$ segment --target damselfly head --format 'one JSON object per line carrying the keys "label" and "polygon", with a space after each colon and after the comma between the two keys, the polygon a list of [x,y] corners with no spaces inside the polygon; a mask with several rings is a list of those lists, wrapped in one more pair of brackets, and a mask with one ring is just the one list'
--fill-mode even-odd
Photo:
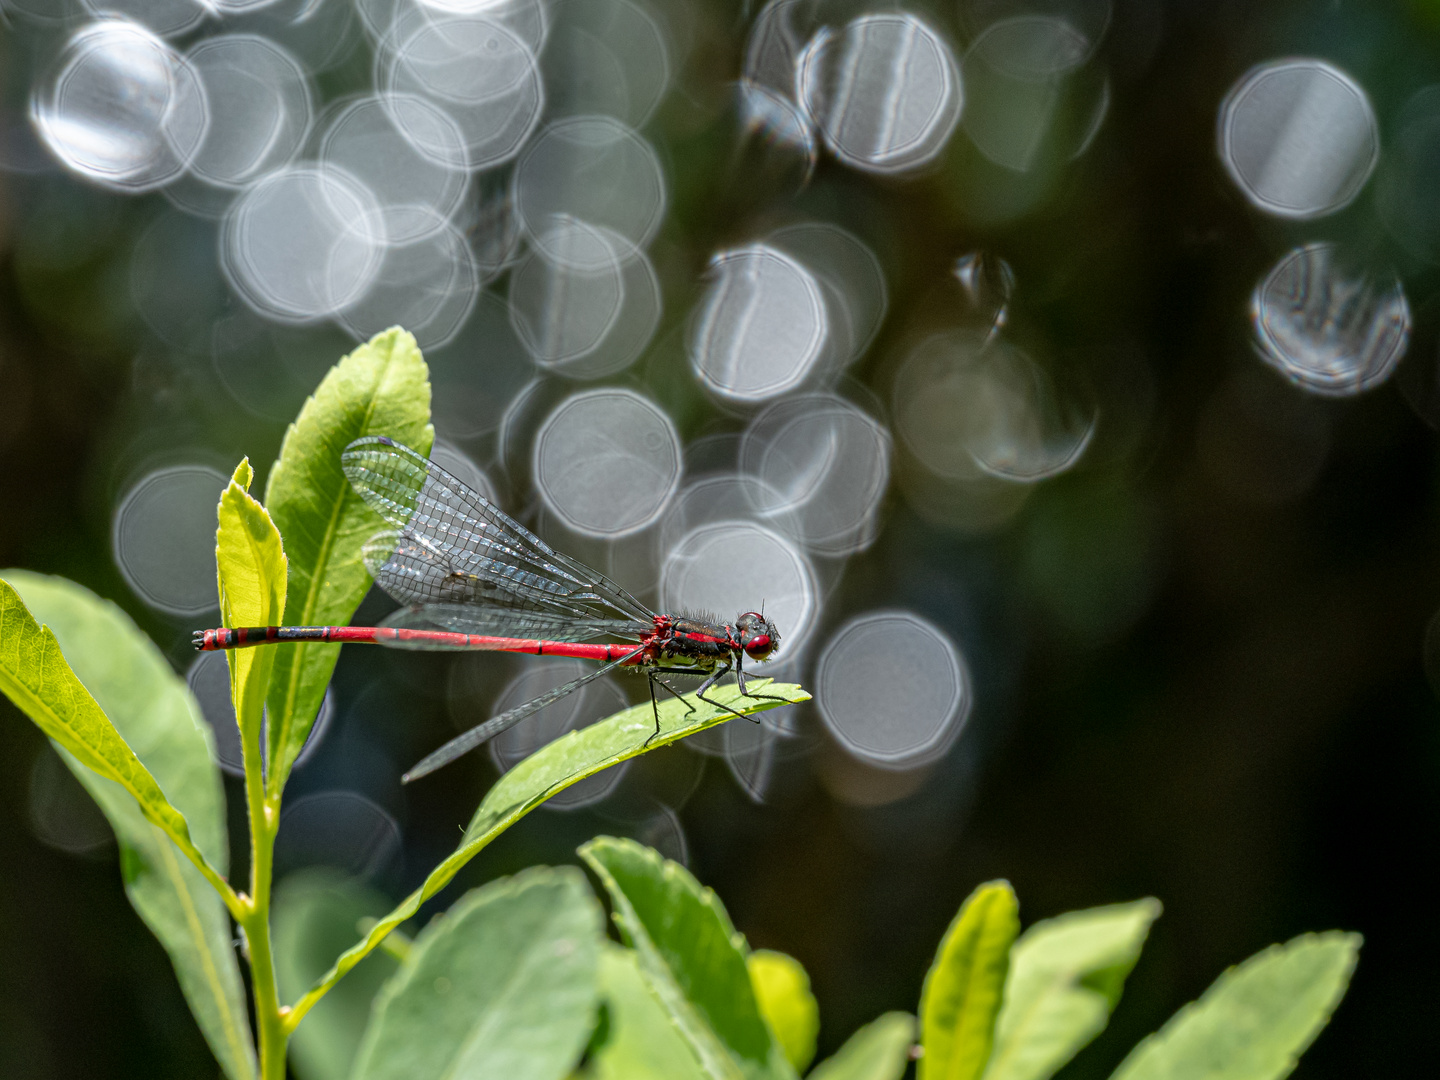
{"label": "damselfly head", "polygon": [[741,646],[749,657],[758,661],[767,660],[779,645],[780,637],[773,623],[758,612],[747,612],[740,615],[736,623],[736,630]]}

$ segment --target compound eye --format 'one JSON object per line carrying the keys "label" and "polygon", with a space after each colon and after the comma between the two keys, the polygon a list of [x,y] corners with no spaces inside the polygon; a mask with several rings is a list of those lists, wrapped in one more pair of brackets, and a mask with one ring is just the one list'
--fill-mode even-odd
{"label": "compound eye", "polygon": [[753,659],[762,660],[772,651],[774,646],[771,638],[768,634],[762,633],[752,637],[746,642],[744,647],[747,654]]}

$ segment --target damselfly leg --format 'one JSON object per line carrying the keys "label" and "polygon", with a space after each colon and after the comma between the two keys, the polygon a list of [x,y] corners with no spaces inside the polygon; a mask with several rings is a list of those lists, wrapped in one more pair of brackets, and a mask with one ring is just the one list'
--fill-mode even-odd
{"label": "damselfly leg", "polygon": [[655,694],[655,686],[659,685],[686,706],[688,712],[693,713],[695,708],[680,694],[661,679],[653,667],[646,670],[655,724],[655,729],[651,736],[645,741],[644,747],[648,748],[650,742],[660,734],[660,723],[658,715],[658,705]]}
{"label": "damselfly leg", "polygon": [[713,687],[722,678],[732,670],[732,661],[725,661],[722,665],[712,672],[696,691],[695,696],[701,700],[736,717],[749,720],[757,724],[762,723],[758,718],[746,716],[729,706],[707,697],[705,692]]}
{"label": "damselfly leg", "polygon": [[[743,696],[755,699],[779,701],[789,703],[787,699],[777,695],[772,695],[750,692],[747,687],[747,676],[743,669],[743,664],[738,664],[736,671],[737,683]],[[755,723],[761,722],[756,718]]]}

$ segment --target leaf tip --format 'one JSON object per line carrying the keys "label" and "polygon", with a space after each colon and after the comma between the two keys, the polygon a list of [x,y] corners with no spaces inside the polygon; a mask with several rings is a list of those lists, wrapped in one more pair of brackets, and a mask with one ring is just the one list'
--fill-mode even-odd
{"label": "leaf tip", "polygon": [[238,486],[242,492],[248,492],[254,476],[253,469],[246,455],[235,469],[230,482],[231,486]]}

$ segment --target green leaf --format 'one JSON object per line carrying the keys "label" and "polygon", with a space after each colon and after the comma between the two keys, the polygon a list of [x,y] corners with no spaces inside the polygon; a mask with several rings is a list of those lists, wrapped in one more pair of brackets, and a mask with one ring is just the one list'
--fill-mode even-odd
{"label": "green leaf", "polygon": [[784,953],[768,950],[757,950],[748,956],[747,965],[752,985],[761,1013],[791,1064],[797,1072],[803,1072],[814,1058],[820,1020],[818,1006],[811,991],[808,976],[798,961]]}
{"label": "green leaf", "polygon": [[1271,946],[1221,975],[1199,1000],[1181,1008],[1161,1030],[1140,1042],[1113,1075],[1113,1080],[1280,1080],[1293,1070],[1299,1057],[1319,1033],[1346,991],[1362,939],[1357,933],[1331,932],[1298,936],[1283,945]]}
{"label": "green leaf", "polygon": [[[120,786],[134,799],[144,817],[165,832],[215,889],[233,901],[234,895],[220,873],[193,840],[185,816],[170,803],[161,787],[67,662],[53,631],[36,623],[16,590],[4,580],[0,580],[0,691],[4,692],[41,730],[85,768]],[[32,584],[49,579],[22,571],[6,572],[11,578]],[[137,732],[142,737],[148,733],[142,726]]]}
{"label": "green leaf", "polygon": [[[294,1018],[300,1016],[395,927],[412,917],[424,902],[444,888],[461,868],[505,830],[549,798],[576,783],[622,761],[658,749],[734,719],[726,709],[689,695],[683,700],[671,699],[659,705],[661,733],[646,745],[654,730],[650,703],[645,702],[555,740],[517,764],[494,784],[477,810],[456,851],[430,873],[423,885],[371,928],[364,938],[337,959],[333,967],[295,1005]],[[743,697],[733,684],[712,689],[708,695],[719,704],[746,715],[780,706],[783,702]],[[811,697],[797,685],[750,681],[753,688],[797,704]]]}
{"label": "green leaf", "polygon": [[[331,870],[322,868],[292,874],[279,885],[273,900],[273,937],[276,973],[282,1000],[297,996],[327,969],[333,958],[355,939],[361,919],[383,913],[390,904],[383,896]],[[300,1080],[347,1080],[369,1018],[374,997],[399,965],[396,960],[382,952],[363,961],[346,981],[320,1002],[292,1035],[289,1045],[290,1066]]]}
{"label": "green leaf", "polygon": [[599,953],[604,931],[603,914],[582,872],[575,867],[539,867],[470,892],[420,934],[407,960],[379,995],[353,1074],[356,1080],[411,1080],[416,1077],[443,1077],[449,1080],[559,1080],[576,1064],[595,1023]]}
{"label": "green leaf", "polygon": [[[384,524],[354,493],[340,468],[340,454],[348,443],[364,435],[383,434],[427,454],[435,436],[429,421],[431,395],[427,368],[412,335],[394,327],[374,337],[332,368],[289,429],[267,482],[265,502],[285,540],[290,570],[289,592],[283,620],[288,625],[347,625],[372,583],[361,559],[361,548]],[[270,791],[281,790],[317,716],[341,649],[338,644],[305,642],[277,650],[269,698]]]}
{"label": "green leaf", "polygon": [[[192,831],[194,843],[219,872],[225,871],[228,856],[223,786],[211,754],[209,732],[183,679],[176,676],[161,653],[118,608],[68,580],[9,570],[5,574],[52,631],[72,662],[74,672],[52,668],[52,685],[77,676],[84,682],[68,688],[77,699],[87,688],[114,724],[111,732],[164,791]],[[121,849],[126,892],[135,909],[169,954],[185,997],[226,1075],[234,1080],[255,1077],[257,1067],[228,914],[219,896],[163,832],[146,818],[132,793],[93,771],[55,740],[63,759],[95,799],[115,830]],[[0,619],[0,654],[4,654],[14,622]],[[11,587],[0,581],[0,596]]]}
{"label": "green leaf", "polygon": [[[240,463],[219,502],[216,558],[222,623],[229,627],[258,627],[278,625],[285,606],[287,571],[280,535],[265,509],[247,492],[254,474],[247,458]],[[258,740],[264,714],[264,703],[277,650],[272,647],[228,650],[232,695],[243,744]]]}
{"label": "green leaf", "polygon": [[922,989],[920,1017],[924,1053],[918,1067],[918,1080],[978,1080],[985,1070],[990,1054],[1009,964],[1009,950],[1019,931],[1018,903],[1008,882],[1000,881],[980,885],[967,899],[945,934]]}
{"label": "green leaf", "polygon": [[579,848],[579,854],[610,893],[615,919],[623,938],[635,949],[640,971],[709,1076],[718,1080],[753,1077],[794,1077],[794,1073],[762,1018],[746,967],[747,944],[734,929],[720,900],[677,863],[632,840],[598,837]]}
{"label": "green leaf", "polygon": [[602,1037],[598,1046],[594,1046],[587,1066],[579,1075],[585,1080],[706,1080],[697,1060],[642,977],[634,951],[606,941],[600,956],[599,981],[603,1010],[601,1022]]}
{"label": "green leaf", "polygon": [[820,1064],[809,1075],[808,1080],[900,1080],[907,1066],[916,1029],[915,1018],[904,1012],[891,1012],[883,1015],[851,1036],[837,1053]]}
{"label": "green leaf", "polygon": [[1020,937],[1010,952],[1010,969],[986,1080],[1046,1080],[1102,1031],[1122,992],[1124,981],[1138,959],[1151,924],[1161,911],[1161,905],[1151,897],[1136,902],[1077,911],[1035,924]]}

